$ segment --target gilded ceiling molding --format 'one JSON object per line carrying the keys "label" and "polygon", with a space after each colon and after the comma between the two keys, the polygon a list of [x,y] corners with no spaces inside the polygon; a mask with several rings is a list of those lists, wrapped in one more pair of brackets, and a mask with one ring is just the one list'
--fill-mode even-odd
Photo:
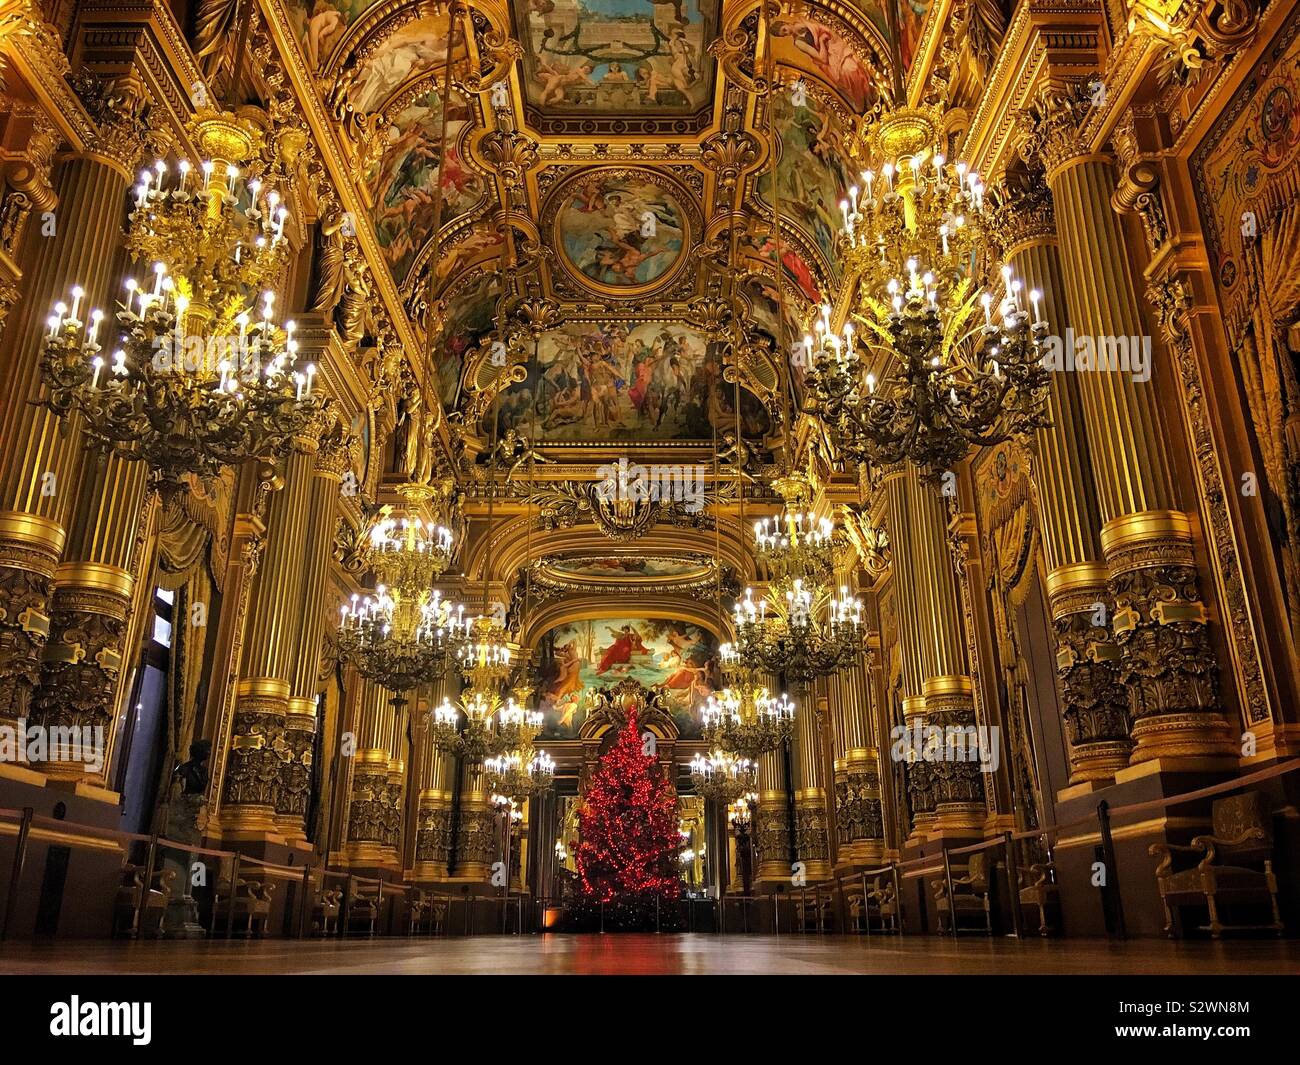
{"label": "gilded ceiling molding", "polygon": [[9,65],[31,90],[33,95],[55,123],[64,137],[77,149],[83,148],[95,134],[95,125],[65,79],[70,69],[58,31],[44,19],[43,5],[37,0],[18,0],[0,19],[0,91],[4,91],[5,65]]}

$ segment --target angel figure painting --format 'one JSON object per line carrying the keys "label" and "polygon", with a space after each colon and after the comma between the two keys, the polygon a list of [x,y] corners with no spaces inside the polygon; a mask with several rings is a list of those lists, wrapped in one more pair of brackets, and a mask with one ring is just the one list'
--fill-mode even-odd
{"label": "angel figure painting", "polygon": [[678,620],[656,619],[603,619],[569,623],[551,630],[541,641],[539,664],[540,677],[539,698],[545,721],[542,735],[557,738],[575,737],[585,715],[588,692],[612,686],[629,677],[659,692],[684,738],[698,737],[700,730],[697,707],[722,685],[716,639],[713,634],[693,624]]}
{"label": "angel figure painting", "polygon": [[716,29],[718,0],[512,0],[520,38],[524,43],[525,88],[531,102],[550,113],[616,113],[630,110],[663,114],[688,114],[706,105],[712,94],[713,65],[705,49]]}
{"label": "angel figure painting", "polygon": [[557,234],[571,268],[584,278],[618,288],[649,286],[665,276],[677,263],[683,254],[685,232],[681,207],[671,193],[650,180],[622,174],[596,174],[569,189],[557,218]]}
{"label": "angel figure painting", "polygon": [[441,180],[442,194],[441,222],[444,226],[482,201],[486,193],[485,178],[466,167],[461,139],[474,120],[467,100],[453,91],[448,105],[446,159],[440,161],[441,89],[432,89],[396,113],[387,129],[384,150],[370,178],[375,202],[373,222],[378,241],[398,283],[404,279],[414,259],[431,235],[436,205],[435,184]]}

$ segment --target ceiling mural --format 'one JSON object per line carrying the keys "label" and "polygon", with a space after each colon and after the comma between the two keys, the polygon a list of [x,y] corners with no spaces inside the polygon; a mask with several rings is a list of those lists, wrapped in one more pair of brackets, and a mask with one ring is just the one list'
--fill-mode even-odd
{"label": "ceiling mural", "polygon": [[562,197],[555,224],[556,243],[567,265],[580,280],[621,289],[649,290],[682,260],[687,234],[685,215],[675,195],[651,171],[612,169],[596,171],[571,182],[558,195]]}
{"label": "ceiling mural", "polygon": [[689,115],[709,103],[713,93],[714,64],[705,50],[717,27],[718,0],[511,0],[512,15],[525,47],[523,62],[524,91],[527,102],[545,114],[604,115],[638,112],[672,115]]}
{"label": "ceiling mural", "polygon": [[337,46],[347,35],[347,30],[365,13],[381,0],[310,0],[306,3],[295,0],[287,5],[299,32],[299,38],[312,69],[318,70],[324,67]]}
{"label": "ceiling mural", "polygon": [[598,555],[576,555],[543,559],[543,569],[555,577],[578,581],[587,581],[594,585],[613,583],[624,585],[631,583],[644,583],[658,587],[668,582],[690,580],[711,575],[714,571],[713,560],[705,558],[654,557],[605,553]]}
{"label": "ceiling mural", "polygon": [[[525,365],[526,379],[505,389],[500,402],[500,426],[542,441],[640,441],[705,440],[735,429],[736,418],[732,387],[723,383],[721,359],[698,329],[680,322],[571,322],[544,334]],[[754,396],[742,391],[742,426],[747,437],[759,437],[769,429],[766,412]]]}
{"label": "ceiling mural", "polygon": [[373,224],[380,247],[397,283],[402,284],[415,258],[431,236],[436,209],[437,185],[441,181],[441,221],[444,226],[486,201],[490,182],[467,165],[464,141],[475,124],[471,102],[453,90],[446,109],[446,159],[440,159],[443,116],[442,86],[429,81],[408,93],[409,101],[400,102],[386,114],[389,120],[381,129],[382,153],[366,175],[373,198]]}
{"label": "ceiling mural", "polygon": [[904,72],[909,72],[919,52],[926,20],[933,0],[896,0],[897,6],[899,30],[899,49]]}
{"label": "ceiling mural", "polygon": [[[835,234],[841,223],[838,205],[854,182],[842,148],[850,131],[846,117],[826,92],[809,85],[796,98],[794,93],[777,93],[772,102],[780,143],[776,169],[777,191],[780,215],[810,240],[835,275],[838,258],[834,253]],[[772,203],[772,173],[769,169],[760,175],[757,186],[760,197],[769,208]],[[813,288],[809,277],[805,290]]]}
{"label": "ceiling mural", "polygon": [[[778,64],[810,73],[835,90],[855,113],[861,114],[870,110],[879,97],[877,77],[867,57],[869,53],[864,44],[854,45],[851,31],[839,20],[822,11],[811,7],[789,19],[774,24],[773,54]],[[889,34],[883,10],[873,8],[869,13],[871,27],[879,36],[879,42],[872,42],[884,53]]]}
{"label": "ceiling mural", "polygon": [[666,618],[618,618],[580,621],[561,625],[549,631],[539,642],[539,707],[544,715],[542,738],[574,738],[586,715],[588,693],[630,678],[658,691],[684,738],[698,738],[701,732],[697,706],[721,686],[717,639],[712,633],[692,623]]}
{"label": "ceiling mural", "polygon": [[461,377],[470,351],[478,346],[486,335],[496,329],[498,303],[504,291],[499,273],[483,271],[461,277],[445,294],[446,311],[442,345],[438,349],[435,366],[439,395],[445,410],[454,407],[460,394]]}

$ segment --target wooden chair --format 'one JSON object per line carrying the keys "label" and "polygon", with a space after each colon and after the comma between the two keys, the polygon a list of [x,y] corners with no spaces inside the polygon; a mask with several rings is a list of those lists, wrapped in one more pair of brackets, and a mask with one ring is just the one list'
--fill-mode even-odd
{"label": "wooden chair", "polygon": [[878,923],[877,932],[896,932],[898,913],[892,882],[878,876],[867,883],[865,891],[860,877],[844,890],[850,931],[870,934],[873,930],[873,921]]}
{"label": "wooden chair", "polygon": [[983,912],[985,933],[992,936],[988,856],[983,852],[975,852],[970,855],[964,876],[953,876],[953,897],[949,900],[946,878],[932,879],[932,885],[939,931],[962,931],[961,918],[963,914]]}
{"label": "wooden chair", "polygon": [[1052,863],[1036,863],[1029,866],[1028,870],[1020,869],[1020,883],[1018,891],[1018,900],[1022,910],[1036,908],[1039,920],[1038,934],[1046,936],[1056,931],[1056,919],[1059,915],[1059,889],[1054,879],[1055,869]]}
{"label": "wooden chair", "polygon": [[[1212,834],[1194,837],[1189,845],[1158,843],[1150,845],[1149,854],[1161,858],[1155,873],[1166,917],[1165,933],[1176,937],[1181,930],[1180,908],[1190,905],[1203,906],[1208,910],[1208,924],[1197,927],[1218,939],[1225,930],[1270,930],[1280,935],[1283,930],[1277,895],[1277,882],[1272,867],[1273,839],[1272,820],[1261,792],[1249,792],[1215,800],[1212,806]],[[1219,908],[1252,906],[1262,911],[1266,904],[1271,912],[1271,923],[1225,924]],[[1194,866],[1186,867],[1190,858],[1200,858]]]}
{"label": "wooden chair", "polygon": [[313,932],[322,936],[334,934],[337,930],[341,907],[342,891],[338,889],[321,889],[312,908],[312,924]]}
{"label": "wooden chair", "polygon": [[417,888],[408,912],[408,934],[413,935],[420,933],[435,935],[442,933],[447,909],[447,901],[445,897]]}
{"label": "wooden chair", "polygon": [[374,937],[382,900],[382,885],[377,883],[373,885],[355,885],[344,916],[344,935],[350,934],[358,929],[358,925],[369,936]]}
{"label": "wooden chair", "polygon": [[804,932],[825,932],[833,930],[833,898],[829,892],[815,891],[811,893],[801,892],[795,895],[796,915],[799,931]]}
{"label": "wooden chair", "polygon": [[231,906],[231,889],[229,880],[218,883],[214,898],[214,918],[216,923],[229,921],[235,926],[229,931],[237,932],[241,918],[244,924],[243,935],[264,937],[268,931],[272,899],[276,886],[273,882],[240,878],[236,885],[233,903],[233,916]]}
{"label": "wooden chair", "polygon": [[149,889],[145,892],[137,924],[135,918],[144,876],[144,867],[128,864],[123,867],[114,907],[113,935],[160,937],[163,933],[162,922],[168,903],[173,895],[173,886],[178,873],[173,869],[156,868],[153,872]]}

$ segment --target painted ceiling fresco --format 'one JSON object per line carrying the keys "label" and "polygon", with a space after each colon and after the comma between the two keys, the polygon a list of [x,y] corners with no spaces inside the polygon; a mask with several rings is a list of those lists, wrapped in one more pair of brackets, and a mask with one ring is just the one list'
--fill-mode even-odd
{"label": "painted ceiling fresco", "polygon": [[587,711],[586,701],[589,691],[613,686],[628,677],[659,691],[683,738],[697,738],[701,732],[697,708],[721,685],[716,636],[693,623],[663,618],[618,618],[580,621],[559,626],[546,634],[540,641],[538,703],[544,715],[542,738],[571,738],[576,736]]}
{"label": "painted ceiling fresco", "polygon": [[[443,100],[448,34],[447,10],[394,0],[285,0],[327,111],[337,118],[369,216],[372,248],[389,272],[417,333],[425,327],[428,289],[445,330],[432,366],[444,409],[477,402],[468,431],[481,432],[483,405],[470,395],[487,381],[475,359],[497,327],[497,310],[540,297],[555,301],[562,324],[542,334],[535,352],[500,396],[500,424],[554,445],[594,442],[703,442],[736,427],[734,385],[721,386],[721,360],[687,320],[686,308],[709,278],[703,252],[719,210],[734,209],[753,219],[771,211],[774,179],[766,161],[721,187],[701,149],[720,129],[749,130],[764,161],[768,108],[780,138],[774,187],[787,237],[778,243],[765,225],[753,225],[742,235],[726,288],[754,335],[769,337],[772,349],[798,342],[813,307],[835,293],[838,204],[852,180],[847,147],[858,122],[890,91],[891,25],[898,25],[904,62],[917,54],[930,0],[888,0],[832,9],[811,2],[783,12],[766,42],[756,8],[710,0],[509,0],[472,6],[455,35],[456,86]],[[540,248],[541,256],[498,277],[506,230],[498,213],[507,191],[484,145],[501,130],[517,130],[533,152],[512,192],[514,245]],[[764,98],[744,92],[744,78],[769,48],[783,90]],[[752,440],[771,430],[768,415],[751,391],[741,390],[741,429]]]}
{"label": "painted ceiling fresco", "polygon": [[522,77],[526,100],[540,111],[553,114],[618,114],[630,111],[668,115],[693,113],[709,103],[713,93],[714,63],[705,50],[717,27],[718,0],[511,0],[512,13],[520,39],[525,45]]}
{"label": "painted ceiling fresco", "polygon": [[552,573],[572,579],[622,583],[635,582],[655,583],[707,575],[713,570],[709,560],[691,559],[672,557],[648,557],[637,555],[602,554],[548,559],[545,564]]}
{"label": "painted ceiling fresco", "polygon": [[[536,355],[526,363],[526,379],[504,391],[500,405],[501,430],[513,428],[533,439],[549,441],[636,441],[707,440],[736,428],[733,388],[721,381],[721,361],[702,335],[691,326],[673,322],[568,323],[543,335]],[[741,392],[742,429],[747,437],[760,437],[769,427],[765,410],[748,392]]]}

